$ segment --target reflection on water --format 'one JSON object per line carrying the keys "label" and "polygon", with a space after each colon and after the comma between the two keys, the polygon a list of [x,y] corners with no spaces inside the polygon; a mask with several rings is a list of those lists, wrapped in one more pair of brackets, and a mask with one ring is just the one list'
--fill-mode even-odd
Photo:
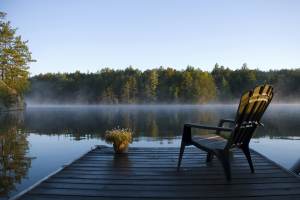
{"label": "reflection on water", "polygon": [[151,106],[146,107],[138,106],[113,106],[91,107],[54,107],[50,108],[46,107],[32,108],[28,109],[25,113],[25,130],[39,134],[44,134],[55,135],[66,134],[71,136],[78,140],[89,138],[103,138],[105,130],[114,128],[118,126],[133,129],[135,139],[142,137],[163,138],[167,138],[181,135],[182,123],[194,121],[192,122],[216,123],[220,116],[231,117],[234,115],[232,105],[225,108],[218,106],[215,107],[211,106]]}
{"label": "reflection on water", "polygon": [[0,140],[0,195],[4,196],[11,190],[15,189],[15,184],[21,182],[22,178],[26,177],[28,170],[31,165],[31,158],[27,156],[27,153],[29,148],[27,138],[27,133],[24,132],[21,127],[23,123],[23,119],[21,114],[17,113],[16,115],[1,115]]}
{"label": "reflection on water", "polygon": [[[2,196],[11,190],[10,196],[27,187],[56,169],[63,164],[76,158],[95,144],[104,144],[103,138],[105,130],[117,127],[131,128],[134,132],[134,141],[133,146],[179,146],[182,126],[185,122],[205,123],[215,126],[220,118],[234,118],[236,105],[180,106],[156,106],[99,106],[29,107],[26,111],[19,113],[2,113],[0,119],[0,142],[1,170],[0,191]],[[251,146],[287,168],[291,167],[297,160],[296,152],[300,152],[300,122],[300,108],[296,105],[271,105],[263,119],[266,128],[260,128],[257,132]],[[130,166],[130,161],[125,157],[121,160]],[[283,154],[289,152],[289,157]]]}
{"label": "reflection on water", "polygon": [[[230,105],[225,106],[221,105],[215,105],[213,106],[121,106],[110,106],[68,107],[37,107],[29,108],[25,113],[25,120],[24,129],[28,132],[33,132],[39,134],[57,135],[64,134],[72,136],[77,140],[89,138],[103,138],[103,133],[107,130],[118,126],[132,129],[135,133],[135,138],[144,137],[163,138],[167,138],[181,135],[182,124],[186,122],[200,122],[215,125],[220,118],[234,118],[236,106]],[[287,105],[281,106],[275,105],[271,105],[269,110],[266,113],[263,119],[266,128],[259,129],[254,137],[261,137],[268,136],[272,138],[295,139],[300,136],[299,130],[300,126],[299,122],[300,116],[300,106],[294,105]]]}

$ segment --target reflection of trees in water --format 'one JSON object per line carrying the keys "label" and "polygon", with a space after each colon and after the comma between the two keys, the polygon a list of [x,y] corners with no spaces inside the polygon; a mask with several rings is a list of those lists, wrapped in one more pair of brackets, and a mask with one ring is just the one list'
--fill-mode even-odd
{"label": "reflection of trees in water", "polygon": [[[27,131],[31,131],[40,134],[47,134],[52,135],[61,134],[68,135],[77,140],[89,138],[103,138],[105,131],[116,127],[129,128],[133,130],[135,134],[134,137],[137,138],[141,136],[163,138],[181,136],[182,127],[185,122],[203,123],[213,125],[217,125],[219,118],[232,118],[235,114],[236,106],[212,106],[195,107],[175,108],[170,109],[163,107],[158,108],[152,107],[117,107],[101,108],[97,107],[87,108],[72,108],[30,109],[26,112],[25,120],[25,124]],[[275,110],[267,114],[262,120],[266,126],[263,128],[259,128],[255,137],[269,136],[274,137],[296,136],[300,134],[297,130],[300,130],[300,125],[297,120],[300,116],[300,110],[292,115],[287,112],[284,116],[281,111]]]}
{"label": "reflection of trees in water", "polygon": [[265,127],[259,128],[255,136],[256,137],[261,137],[268,136],[271,138],[280,138],[284,139],[286,138],[290,138],[294,136],[300,136],[300,125],[299,121],[300,117],[300,110],[298,106],[283,106],[281,107],[279,106],[269,110],[263,118],[262,121],[265,125]]}
{"label": "reflection of trees in water", "polygon": [[217,113],[206,110],[201,111],[193,109],[184,110],[178,109],[155,109],[140,109],[136,108],[132,109],[121,108],[117,109],[114,108],[110,109],[105,108],[101,109],[97,108],[83,110],[79,109],[33,109],[26,112],[25,121],[25,129],[28,131],[40,134],[47,134],[51,135],[62,134],[69,135],[78,140],[86,138],[103,137],[105,131],[116,127],[129,128],[133,130],[135,134],[135,137],[143,136],[150,137],[162,137],[160,138],[172,137],[181,135],[183,123],[188,122],[210,122],[218,118]]}
{"label": "reflection of trees in water", "polygon": [[23,121],[21,113],[16,113],[12,114],[5,114],[0,116],[1,127],[0,128],[0,196],[7,195],[9,191],[15,189],[15,185],[21,182],[22,178],[26,177],[26,176],[31,165],[31,158],[27,157],[26,153],[27,154],[29,147],[27,139],[27,134],[21,131],[20,127]]}
{"label": "reflection of trees in water", "polygon": [[149,130],[149,133],[151,137],[156,138],[159,136],[159,128],[156,122],[156,114],[154,113],[148,113],[150,114],[145,116],[147,116],[147,130]]}

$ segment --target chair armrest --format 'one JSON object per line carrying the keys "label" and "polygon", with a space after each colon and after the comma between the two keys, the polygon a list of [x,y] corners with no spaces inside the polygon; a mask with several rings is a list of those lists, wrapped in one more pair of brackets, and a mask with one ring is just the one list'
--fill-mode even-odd
{"label": "chair armrest", "polygon": [[182,144],[187,145],[191,145],[192,143],[191,128],[196,128],[209,130],[213,130],[217,132],[225,131],[230,132],[232,131],[232,129],[223,127],[218,127],[202,125],[201,124],[185,123],[184,126],[182,138]]}
{"label": "chair armrest", "polygon": [[187,123],[183,125],[186,127],[195,128],[210,130],[223,131],[232,131],[232,129],[230,128],[220,127],[208,126],[199,124]]}

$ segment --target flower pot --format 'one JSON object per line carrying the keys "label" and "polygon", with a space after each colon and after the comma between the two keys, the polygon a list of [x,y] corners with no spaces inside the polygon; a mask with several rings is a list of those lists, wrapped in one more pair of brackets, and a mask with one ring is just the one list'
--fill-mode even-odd
{"label": "flower pot", "polygon": [[113,145],[115,153],[127,153],[128,151],[128,143],[124,143],[116,144],[114,143]]}

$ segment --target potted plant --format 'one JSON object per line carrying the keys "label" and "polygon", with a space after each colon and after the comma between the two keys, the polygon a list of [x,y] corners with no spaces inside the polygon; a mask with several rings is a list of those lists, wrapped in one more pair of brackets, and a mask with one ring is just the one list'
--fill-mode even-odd
{"label": "potted plant", "polygon": [[128,147],[129,143],[132,143],[132,131],[128,129],[120,129],[116,128],[111,130],[106,131],[105,137],[105,141],[108,143],[113,144],[113,146],[116,154],[117,153],[124,153],[128,151]]}

